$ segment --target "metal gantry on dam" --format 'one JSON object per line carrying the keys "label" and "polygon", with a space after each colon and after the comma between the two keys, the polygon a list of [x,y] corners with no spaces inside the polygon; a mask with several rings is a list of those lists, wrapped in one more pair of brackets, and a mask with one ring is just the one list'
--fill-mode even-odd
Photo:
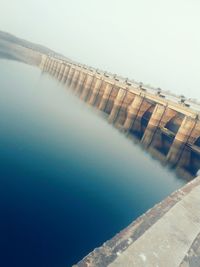
{"label": "metal gantry on dam", "polygon": [[[141,144],[155,156],[157,150],[163,151],[159,155],[161,161],[172,165],[185,166],[189,166],[192,159],[196,172],[200,168],[199,164],[200,144],[200,124],[199,111],[191,107],[183,97],[179,98],[177,102],[164,96],[160,89],[152,91],[151,88],[144,87],[142,84],[131,82],[127,79],[120,79],[117,75],[113,75],[79,64],[62,59],[55,58],[47,55],[43,55],[40,66],[43,71],[48,73],[53,76],[61,82],[69,87],[73,88],[73,90],[80,98],[108,115],[108,120],[118,128],[127,133],[134,133],[140,140]],[[167,138],[170,140],[167,145]],[[183,171],[181,174],[184,177]],[[152,147],[157,148],[153,150]]]}

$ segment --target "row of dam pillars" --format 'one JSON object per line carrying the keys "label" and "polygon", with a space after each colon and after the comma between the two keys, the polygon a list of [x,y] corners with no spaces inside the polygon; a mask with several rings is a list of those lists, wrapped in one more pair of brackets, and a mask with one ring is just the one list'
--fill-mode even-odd
{"label": "row of dam pillars", "polygon": [[[73,90],[80,98],[108,115],[108,121],[114,124],[125,132],[141,132],[141,122],[144,115],[148,110],[152,111],[144,132],[141,138],[141,143],[147,148],[150,146],[157,133],[158,129],[165,127],[168,122],[178,116],[180,115],[176,110],[170,109],[166,103],[166,105],[153,102],[147,98],[144,92],[139,92],[136,94],[129,90],[128,87],[122,87],[115,80],[107,79],[102,75],[89,71],[82,66],[80,66],[49,57],[43,57],[41,64],[41,68],[62,83],[73,89]],[[179,161],[186,145],[188,144],[193,144],[200,134],[200,124],[198,119],[186,116],[182,120],[179,129],[174,135],[173,142],[166,156],[168,162],[175,164]]]}

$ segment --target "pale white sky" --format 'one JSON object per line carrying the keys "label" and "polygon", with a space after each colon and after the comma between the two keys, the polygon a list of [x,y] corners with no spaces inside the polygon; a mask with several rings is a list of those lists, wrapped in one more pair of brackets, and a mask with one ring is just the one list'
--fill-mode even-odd
{"label": "pale white sky", "polygon": [[97,67],[135,79],[180,94],[200,99],[200,0],[194,0],[75,0],[0,0],[1,5],[0,14],[0,24],[1,30],[7,31],[31,41],[43,44],[73,59],[92,66]]}

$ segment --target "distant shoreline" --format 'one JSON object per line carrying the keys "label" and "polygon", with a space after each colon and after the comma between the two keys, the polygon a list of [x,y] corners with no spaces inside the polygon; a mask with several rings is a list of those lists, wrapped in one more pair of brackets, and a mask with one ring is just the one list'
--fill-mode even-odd
{"label": "distant shoreline", "polygon": [[1,31],[0,32],[0,59],[5,59],[19,61],[27,64],[34,65],[38,66],[40,64],[41,60],[41,56],[45,54],[52,54],[50,53],[58,54],[52,50],[48,48],[38,44],[32,43],[23,39],[21,39],[11,34]]}

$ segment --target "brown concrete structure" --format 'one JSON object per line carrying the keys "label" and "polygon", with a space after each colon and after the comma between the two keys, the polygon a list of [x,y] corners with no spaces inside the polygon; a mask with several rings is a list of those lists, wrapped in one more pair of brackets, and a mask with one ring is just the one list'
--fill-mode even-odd
{"label": "brown concrete structure", "polygon": [[143,136],[142,140],[143,144],[144,144],[147,146],[151,143],[153,136],[155,132],[158,127],[164,127],[171,119],[177,115],[176,111],[171,109],[169,109],[167,105],[164,105],[156,104],[150,119],[148,123],[147,128]]}
{"label": "brown concrete structure", "polygon": [[103,79],[96,78],[95,81],[95,82],[92,93],[91,94],[89,100],[88,98],[88,102],[90,105],[94,105],[97,98],[99,91],[100,93],[101,87],[102,87],[104,82],[103,83]]}
{"label": "brown concrete structure", "polygon": [[[167,162],[175,163],[181,156],[186,146],[189,146],[197,152],[200,150],[196,144],[200,136],[200,128],[199,111],[195,110],[181,102],[181,99],[174,101],[167,99],[167,94],[165,97],[156,91],[152,92],[146,88],[144,89],[140,84],[132,83],[118,79],[114,76],[88,68],[86,66],[43,55],[40,66],[42,70],[48,72],[53,76],[63,83],[67,83],[76,94],[80,95],[80,98],[104,112],[108,115],[108,120],[113,123],[118,127],[126,132],[134,132],[140,134],[141,141],[145,147],[150,146],[153,140],[159,148],[159,138],[155,139],[158,130],[174,139],[165,157]],[[146,119],[146,127],[143,126]]]}
{"label": "brown concrete structure", "polygon": [[118,94],[117,95],[114,101],[114,102],[111,112],[109,116],[109,121],[111,122],[115,122],[120,111],[120,110],[123,106],[126,95],[128,91],[123,89],[119,88]]}
{"label": "brown concrete structure", "polygon": [[[63,83],[67,83],[76,94],[80,95],[80,98],[104,112],[108,115],[108,120],[113,123],[118,127],[126,132],[134,132],[139,134],[142,142],[145,147],[151,146],[153,141],[159,149],[159,138],[155,138],[158,130],[172,137],[173,141],[165,157],[167,162],[174,164],[179,160],[186,146],[190,146],[194,151],[198,152],[199,148],[196,144],[200,136],[200,128],[199,111],[187,106],[178,99],[178,101],[173,101],[162,95],[156,91],[152,92],[147,88],[144,89],[141,84],[131,83],[120,79],[116,79],[116,75],[111,75],[91,69],[86,66],[43,55],[40,66],[42,70],[48,72]],[[146,119],[146,127],[143,126]]]}
{"label": "brown concrete structure", "polygon": [[76,92],[79,96],[81,94],[83,89],[84,89],[83,86],[87,78],[87,76],[84,72],[80,72],[79,77],[77,83],[77,87],[75,89]]}
{"label": "brown concrete structure", "polygon": [[62,80],[65,68],[65,64],[63,62],[61,65],[60,71],[58,75],[58,80],[61,81]]}
{"label": "brown concrete structure", "polygon": [[63,74],[62,81],[63,84],[65,84],[67,80],[67,79],[70,69],[71,66],[67,64],[65,68],[65,70]]}
{"label": "brown concrete structure", "polygon": [[124,128],[126,131],[132,129],[132,128],[137,129],[138,129],[138,125],[137,126],[136,123],[138,124],[144,114],[153,104],[152,102],[148,101],[148,100],[145,96],[145,94],[141,94],[136,96],[131,104],[128,108],[128,112],[127,117],[124,124]]}
{"label": "brown concrete structure", "polygon": [[86,77],[82,85],[82,87],[83,89],[81,94],[80,97],[82,100],[87,100],[89,96],[90,88],[91,90],[92,84],[93,82],[95,77],[93,76],[95,75],[86,75]]}
{"label": "brown concrete structure", "polygon": [[107,83],[103,86],[105,86],[105,90],[102,97],[99,107],[100,110],[104,111],[106,107],[106,105],[109,99],[111,93],[114,86],[115,85],[109,84],[111,83]]}

